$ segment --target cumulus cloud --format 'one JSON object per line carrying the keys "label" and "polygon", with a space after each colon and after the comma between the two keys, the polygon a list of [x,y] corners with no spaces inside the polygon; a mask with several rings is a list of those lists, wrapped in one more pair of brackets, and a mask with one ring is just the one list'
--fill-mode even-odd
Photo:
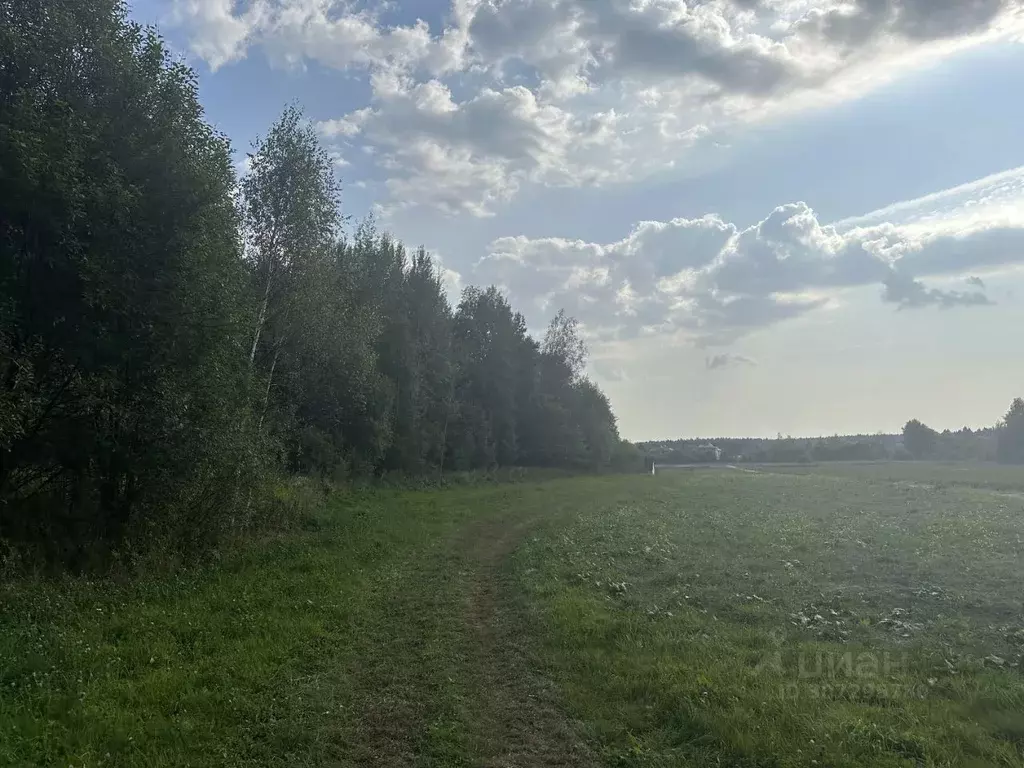
{"label": "cumulus cloud", "polygon": [[756,366],[757,362],[751,358],[743,355],[731,353],[720,353],[709,356],[705,359],[705,363],[706,369],[710,371],[732,366],[743,365],[752,366]]}
{"label": "cumulus cloud", "polygon": [[1020,7],[1018,0],[826,0],[820,3],[797,0],[686,3],[675,0],[651,0],[642,3],[620,0],[484,0],[473,7],[467,39],[470,57],[480,65],[502,68],[513,62],[532,67],[555,92],[571,92],[631,81],[657,84],[688,79],[706,85],[705,96],[736,94],[766,96],[799,86],[820,86],[849,67],[879,53],[893,54],[910,47],[984,34],[1012,22]]}
{"label": "cumulus cloud", "polygon": [[812,17],[826,37],[854,45],[862,45],[871,39],[886,33],[897,34],[912,40],[931,40],[972,33],[987,28],[1005,11],[1015,9],[1016,3],[1005,0],[856,0],[838,8],[831,9]]}
{"label": "cumulus cloud", "polygon": [[651,0],[451,0],[443,25],[433,27],[421,20],[396,25],[385,23],[387,3],[328,0],[174,0],[171,19],[186,31],[192,53],[216,68],[258,51],[280,66],[301,67],[308,61],[368,76],[374,93],[367,107],[325,122],[323,130],[341,145],[361,145],[388,179],[389,205],[430,205],[450,213],[489,214],[528,183],[577,186],[626,182],[685,161],[686,150],[730,125],[846,97],[952,51],[1024,28],[1019,0]]}
{"label": "cumulus cloud", "polygon": [[1020,8],[1019,0],[734,0],[708,0],[688,3],[675,0],[451,0],[445,26],[434,30],[421,20],[405,25],[387,25],[380,19],[388,4],[356,3],[345,0],[173,0],[171,20],[187,30],[193,52],[214,66],[224,65],[257,46],[271,57],[294,63],[309,59],[340,69],[392,65],[411,70],[421,66],[435,74],[479,67],[499,69],[513,61],[533,68],[544,81],[579,78],[592,85],[631,78],[696,77],[726,91],[756,94],[770,92],[812,74],[823,75],[853,55],[851,47],[866,48],[876,41],[897,36],[909,44],[980,34],[1013,21]]}
{"label": "cumulus cloud", "polygon": [[555,92],[571,92],[625,79],[657,80],[693,77],[724,90],[755,94],[770,92],[797,74],[786,48],[771,39],[735,28],[721,7],[710,3],[689,5],[676,2],[631,3],[620,0],[530,0],[514,3],[489,0],[478,5],[470,30],[470,49],[482,63],[501,66],[513,59],[535,68]]}
{"label": "cumulus cloud", "polygon": [[171,22],[185,28],[189,35],[191,51],[215,69],[244,55],[252,32],[261,22],[263,6],[256,4],[244,11],[239,11],[232,0],[176,0],[170,18]]}
{"label": "cumulus cloud", "polygon": [[539,102],[533,92],[519,85],[498,90],[484,89],[471,98],[456,103],[448,87],[436,79],[414,84],[401,78],[382,76],[374,80],[377,103],[340,119],[319,123],[320,130],[327,138],[361,136],[380,153],[380,163],[391,172],[387,184],[395,200],[405,204],[429,203],[447,211],[487,215],[495,201],[509,198],[524,180],[544,180],[556,184],[596,179],[597,173],[583,160],[592,146],[605,144],[606,126],[615,116],[597,116],[581,121],[563,109]]}
{"label": "cumulus cloud", "polygon": [[[902,309],[966,307],[992,304],[977,270],[997,271],[1024,265],[1024,221],[1017,227],[955,218],[932,230],[891,222],[860,226],[823,224],[806,203],[782,205],[756,224],[744,230],[716,216],[641,223],[624,239],[606,244],[553,238],[504,237],[494,241],[475,269],[474,280],[500,285],[523,305],[550,313],[562,306],[579,317],[589,333],[599,338],[629,338],[645,334],[681,333],[702,346],[724,345],[745,334],[831,305],[845,289],[878,285],[881,300]],[[970,290],[946,290],[927,285],[927,280],[966,280]]]}
{"label": "cumulus cloud", "polygon": [[445,49],[451,43],[447,38],[434,36],[426,23],[420,20],[410,25],[389,27],[382,24],[377,13],[365,8],[353,9],[349,3],[335,0],[251,0],[244,4],[232,0],[174,0],[170,20],[188,33],[191,52],[216,69],[246,56],[251,47],[259,47],[272,62],[292,66],[302,66],[308,59],[341,70],[353,68],[395,68],[403,70],[432,65],[439,72],[462,66]]}

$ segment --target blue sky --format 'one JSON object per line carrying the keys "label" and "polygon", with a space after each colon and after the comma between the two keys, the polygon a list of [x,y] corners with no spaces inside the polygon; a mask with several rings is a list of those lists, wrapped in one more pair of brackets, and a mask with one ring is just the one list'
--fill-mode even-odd
{"label": "blue sky", "polygon": [[696,435],[801,434],[895,430],[913,416],[941,428],[992,424],[1024,388],[1024,359],[1005,354],[1009,334],[1024,318],[1024,147],[1019,83],[1024,81],[1024,11],[1019,0],[824,0],[467,0],[399,2],[320,0],[147,0],[132,5],[134,17],[159,26],[172,48],[196,67],[208,118],[231,138],[240,155],[291,100],[301,104],[337,157],[346,212],[358,218],[371,211],[395,234],[440,256],[453,293],[466,284],[496,282],[538,328],[563,305],[582,320],[591,350],[590,373],[611,395],[625,437],[643,439]]}

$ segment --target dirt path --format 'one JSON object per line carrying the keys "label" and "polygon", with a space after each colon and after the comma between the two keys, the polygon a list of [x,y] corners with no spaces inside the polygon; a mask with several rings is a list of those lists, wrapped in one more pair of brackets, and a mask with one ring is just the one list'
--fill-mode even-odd
{"label": "dirt path", "polygon": [[509,584],[503,570],[503,564],[530,528],[530,522],[498,518],[473,525],[465,532],[464,545],[473,585],[468,598],[465,613],[467,625],[472,629],[470,652],[467,659],[481,706],[477,721],[473,724],[480,746],[479,765],[500,768],[597,765],[597,761],[580,737],[578,728],[559,707],[553,686],[531,665],[529,654],[523,643],[520,622],[508,599]]}
{"label": "dirt path", "polygon": [[339,751],[344,756],[338,765],[407,768],[424,765],[469,765],[484,768],[581,768],[599,764],[581,739],[580,730],[559,706],[558,693],[532,662],[514,583],[507,570],[508,559],[537,522],[508,509],[495,509],[436,543],[434,550],[416,553],[393,571],[382,586],[382,609],[387,615],[387,631],[370,627],[363,647],[339,681],[363,691],[352,709],[357,719]]}

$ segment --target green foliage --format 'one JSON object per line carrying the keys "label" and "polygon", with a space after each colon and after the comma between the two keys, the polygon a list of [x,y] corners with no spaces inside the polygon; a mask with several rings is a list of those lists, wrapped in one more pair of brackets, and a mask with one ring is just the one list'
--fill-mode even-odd
{"label": "green foliage", "polygon": [[637,445],[625,440],[620,439],[614,447],[611,459],[611,467],[617,471],[626,472],[649,472],[650,468],[647,462],[647,457]]}
{"label": "green foliage", "polygon": [[923,459],[933,457],[937,449],[939,434],[934,430],[928,427],[918,420],[914,419],[907,422],[903,429],[903,445],[915,459]]}
{"label": "green foliage", "polygon": [[170,58],[155,32],[128,22],[120,3],[61,0],[49,3],[6,0],[0,14],[0,229],[0,403],[0,535],[38,545],[50,558],[83,562],[95,544],[145,536],[169,537],[182,546],[215,535],[236,507],[238,478],[252,473],[252,444],[241,419],[248,402],[237,332],[246,315],[244,276],[238,256],[237,222],[231,196],[234,184],[228,144],[203,121],[193,72]]}
{"label": "green foliage", "polygon": [[1004,419],[998,428],[997,447],[997,453],[999,460],[1005,463],[1024,464],[1024,399],[1016,398],[1012,403]]}
{"label": "green foliage", "polygon": [[1023,431],[1021,427],[1004,429],[1007,423],[1022,424],[1009,417],[1021,406],[1014,406],[1004,423],[995,428],[944,430],[940,433],[915,420],[909,421],[901,434],[842,435],[796,438],[779,436],[775,439],[726,437],[656,441],[639,444],[640,449],[660,465],[704,464],[718,461],[755,463],[866,462],[905,461],[924,459],[951,462],[988,462],[998,459],[1011,463],[1013,436]]}
{"label": "green foliage", "polygon": [[0,538],[53,560],[85,566],[95,558],[152,548],[197,551],[225,536],[289,517],[274,500],[273,478],[296,472],[334,483],[376,475],[422,476],[521,465],[597,469],[610,465],[619,438],[605,395],[582,376],[586,352],[574,320],[559,312],[542,346],[529,337],[525,320],[495,288],[467,290],[453,311],[438,270],[423,248],[413,253],[368,222],[346,239],[335,167],[303,112],[291,105],[252,148],[245,177],[235,180],[228,142],[204,121],[194,72],[170,57],[156,31],[129,22],[122,2],[0,0],[0,410]]}

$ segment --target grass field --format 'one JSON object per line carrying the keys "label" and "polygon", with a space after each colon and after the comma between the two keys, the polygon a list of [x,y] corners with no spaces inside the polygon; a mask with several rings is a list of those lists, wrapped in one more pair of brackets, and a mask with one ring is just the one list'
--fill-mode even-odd
{"label": "grass field", "polygon": [[820,474],[860,479],[878,482],[923,484],[941,488],[952,487],[973,487],[999,491],[1024,493],[1024,471],[1021,467],[991,464],[975,464],[944,462],[853,462],[802,466],[790,465],[783,467],[764,467],[762,471],[807,474]]}
{"label": "grass field", "polygon": [[408,765],[413,766],[883,766],[1024,765],[1024,611],[1022,605],[1024,499],[1012,492],[1014,477],[982,468],[956,470],[957,482],[942,481],[952,468],[921,465],[830,466],[756,473],[721,469],[433,491],[366,494],[334,499],[311,530],[250,545],[199,571],[127,585],[104,581],[8,582],[0,593],[0,766]]}

